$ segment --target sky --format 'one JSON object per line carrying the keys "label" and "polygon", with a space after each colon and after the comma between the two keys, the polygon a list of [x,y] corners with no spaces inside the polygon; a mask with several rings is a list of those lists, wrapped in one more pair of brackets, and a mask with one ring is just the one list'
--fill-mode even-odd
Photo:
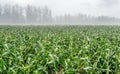
{"label": "sky", "polygon": [[120,0],[0,0],[0,4],[10,4],[15,5],[13,4],[18,4],[22,6],[29,4],[29,5],[38,6],[48,6],[48,8],[50,8],[52,10],[53,16],[60,15],[68,14],[75,15],[80,13],[83,14],[95,16],[106,16],[115,17],[119,17],[120,19]]}

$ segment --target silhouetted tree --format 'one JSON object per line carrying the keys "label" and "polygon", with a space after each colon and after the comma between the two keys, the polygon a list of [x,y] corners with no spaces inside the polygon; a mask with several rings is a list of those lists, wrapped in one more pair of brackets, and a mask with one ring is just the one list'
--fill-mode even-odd
{"label": "silhouetted tree", "polygon": [[0,17],[2,14],[2,8],[0,4]]}
{"label": "silhouetted tree", "polygon": [[35,19],[32,18],[34,17],[33,10],[33,6],[29,5],[28,5],[25,10],[26,12],[26,21],[30,23],[32,23]]}
{"label": "silhouetted tree", "polygon": [[103,16],[95,17],[88,15],[81,14],[75,15],[66,14],[61,16],[58,16],[54,18],[52,17],[52,13],[50,9],[47,7],[37,7],[29,5],[25,6],[27,7],[22,7],[18,5],[12,5],[14,6],[9,5],[5,5],[1,6],[0,4],[0,23],[15,23],[13,24],[18,23],[16,24],[27,22],[25,23],[32,24],[36,23],[41,24],[53,24],[51,23],[55,24],[53,23],[58,24],[108,24],[112,23],[113,24],[120,23],[119,21],[120,19],[112,18],[114,17]]}
{"label": "silhouetted tree", "polygon": [[18,6],[20,5],[16,5],[12,7],[12,18],[11,18],[13,22],[17,23],[24,22],[23,10],[22,7]]}
{"label": "silhouetted tree", "polygon": [[52,17],[51,10],[48,9],[48,7],[44,7],[42,10],[42,16],[41,14],[43,23],[46,23],[51,21]]}
{"label": "silhouetted tree", "polygon": [[2,8],[0,4],[0,23],[2,20]]}
{"label": "silhouetted tree", "polygon": [[6,22],[10,23],[12,17],[10,16],[12,15],[11,6],[10,5],[7,5],[3,6],[3,11],[2,18],[3,20],[1,21]]}

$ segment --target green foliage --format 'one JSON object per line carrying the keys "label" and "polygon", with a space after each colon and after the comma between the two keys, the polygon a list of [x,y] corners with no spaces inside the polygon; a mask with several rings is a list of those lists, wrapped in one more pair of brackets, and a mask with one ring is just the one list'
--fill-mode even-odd
{"label": "green foliage", "polygon": [[118,26],[0,26],[0,73],[3,74],[30,74],[28,73],[37,74],[120,74],[120,27]]}

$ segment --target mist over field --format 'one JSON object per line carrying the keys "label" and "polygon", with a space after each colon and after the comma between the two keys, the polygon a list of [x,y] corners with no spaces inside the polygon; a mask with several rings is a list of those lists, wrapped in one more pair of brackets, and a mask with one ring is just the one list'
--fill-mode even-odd
{"label": "mist over field", "polygon": [[70,25],[119,25],[120,23],[120,15],[118,14],[120,11],[118,8],[120,7],[120,1],[118,0],[106,0],[108,1],[100,0],[92,0],[94,1],[87,0],[83,1],[77,0],[76,1],[72,0],[36,0],[37,1],[31,0],[9,0],[3,1],[5,0],[0,0],[0,24],[24,24],[38,25],[51,24],[56,24],[61,25],[59,24]]}
{"label": "mist over field", "polygon": [[120,9],[119,11],[120,5],[120,0],[0,0],[0,74],[120,74]]}

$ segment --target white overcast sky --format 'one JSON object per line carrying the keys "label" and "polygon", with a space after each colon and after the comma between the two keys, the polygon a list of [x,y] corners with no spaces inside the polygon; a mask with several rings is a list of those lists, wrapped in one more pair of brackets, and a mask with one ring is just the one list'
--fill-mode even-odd
{"label": "white overcast sky", "polygon": [[52,11],[54,16],[55,15],[70,14],[74,15],[80,13],[91,15],[96,16],[105,15],[103,16],[108,16],[119,17],[120,19],[120,0],[0,0],[0,4],[7,4],[5,3],[12,4],[26,5],[28,4],[38,6],[48,6]]}

